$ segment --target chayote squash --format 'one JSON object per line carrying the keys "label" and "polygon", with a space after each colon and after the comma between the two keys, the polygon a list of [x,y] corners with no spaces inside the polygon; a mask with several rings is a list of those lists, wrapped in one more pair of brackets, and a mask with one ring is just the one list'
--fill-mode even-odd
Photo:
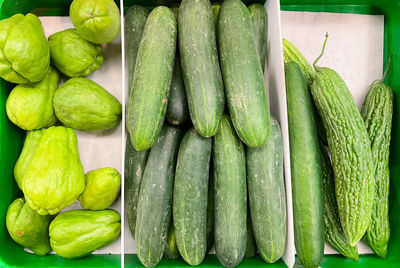
{"label": "chayote squash", "polygon": [[56,90],[57,90],[60,77],[58,73],[55,69],[50,67],[48,72],[42,81],[35,83],[21,84],[16,86],[11,92],[6,103],[6,110],[8,118],[16,125],[25,130],[33,130],[51,126],[56,122],[53,106],[53,97]]}
{"label": "chayote squash", "polygon": [[118,212],[113,210],[92,211],[88,210],[73,210],[59,214],[52,222],[49,227],[50,241],[52,249],[59,255],[65,258],[78,258],[89,254],[95,250],[103,247],[111,243],[119,237],[120,233],[120,216]]}
{"label": "chayote squash", "polygon": [[77,138],[75,132],[71,129],[60,126],[47,129],[40,140],[24,175],[22,185],[26,200],[29,206],[41,215],[54,214],[75,202],[84,189],[85,183],[84,172],[80,160],[77,144]]}
{"label": "chayote squash", "polygon": [[24,175],[31,161],[33,156],[36,151],[37,146],[44,133],[47,129],[40,129],[42,130],[37,130],[28,132],[26,137],[22,151],[14,167],[14,177],[17,183],[18,187],[22,190],[22,183]]}
{"label": "chayote squash", "polygon": [[40,21],[36,15],[29,13],[27,15],[17,14],[9,18],[0,21],[0,77],[12,83],[17,83],[38,82],[44,78],[48,70],[50,62],[50,56],[49,47]]}
{"label": "chayote squash", "polygon": [[119,122],[121,118],[122,107],[119,101],[107,91],[96,83],[86,78],[71,78],[58,89],[54,96],[53,103],[56,115],[59,120],[67,126],[75,129],[88,131],[109,129],[115,127]]}
{"label": "chayote squash", "polygon": [[26,204],[24,198],[15,199],[8,208],[6,216],[6,223],[7,229],[10,235],[15,242],[33,251],[37,255],[45,255],[51,251],[49,240],[49,233],[48,229],[52,217],[50,215],[44,216],[39,215]]}
{"label": "chayote squash", "polygon": [[105,209],[114,203],[120,192],[121,182],[121,175],[116,169],[112,168],[100,168],[95,170],[89,171],[85,176],[86,183],[85,188],[83,192],[78,199],[80,202],[82,207],[87,209],[94,210],[101,210]]}
{"label": "chayote squash", "polygon": [[70,7],[70,17],[73,24],[78,32],[84,39],[97,44],[107,43],[113,41],[118,35],[120,31],[120,15],[118,7],[113,0],[74,0]]}
{"label": "chayote squash", "polygon": [[77,29],[66,29],[68,30],[61,31],[54,34],[49,37],[49,44],[51,55],[51,61],[61,72],[70,77],[77,77],[86,76],[98,69],[103,62],[102,49],[101,45],[94,44],[82,38],[76,30]]}

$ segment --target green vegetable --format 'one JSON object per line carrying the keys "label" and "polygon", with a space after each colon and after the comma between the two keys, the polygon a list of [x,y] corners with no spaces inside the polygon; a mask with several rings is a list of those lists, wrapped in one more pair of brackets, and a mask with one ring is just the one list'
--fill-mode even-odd
{"label": "green vegetable", "polygon": [[70,77],[84,77],[97,70],[103,62],[102,49],[101,45],[94,44],[82,38],[75,29],[66,29],[68,30],[61,31],[49,36],[49,43],[51,59],[52,64],[64,74]]}
{"label": "green vegetable", "polygon": [[8,208],[6,216],[6,223],[7,229],[12,239],[17,243],[33,251],[37,255],[45,255],[51,251],[49,237],[48,228],[51,220],[51,216],[42,216],[38,214],[28,206],[23,198],[18,198],[12,202]]}
{"label": "green vegetable", "polygon": [[164,253],[164,257],[167,259],[176,259],[180,258],[180,255],[176,242],[175,230],[172,217],[169,225],[168,235],[167,236],[165,249]]}
{"label": "green vegetable", "polygon": [[250,210],[248,208],[247,215],[247,221],[246,225],[247,229],[246,250],[244,256],[244,258],[249,258],[254,257],[257,253],[257,249],[256,242],[254,237],[250,214]]}
{"label": "green vegetable", "polygon": [[89,254],[93,251],[109,244],[116,240],[120,235],[120,216],[118,212],[113,210],[90,211],[88,210],[71,210],[57,215],[50,225],[49,230],[51,247],[58,255],[69,259],[82,257]]}
{"label": "green vegetable", "polygon": [[53,103],[55,113],[58,119],[67,126],[75,129],[88,131],[109,129],[115,127],[121,119],[122,106],[116,98],[98,84],[86,78],[71,78],[60,87],[56,92],[54,96]]}
{"label": "green vegetable", "polygon": [[290,144],[290,157],[293,203],[294,233],[296,252],[301,262],[305,268],[311,268],[318,267],[322,260],[324,253],[324,201],[322,184],[323,177],[317,130],[315,122],[311,97],[307,86],[305,77],[298,64],[294,62],[290,62],[285,65],[285,74],[287,98],[289,132]]}
{"label": "green vegetable", "polygon": [[334,176],[333,171],[327,150],[320,144],[321,151],[321,155],[323,171],[323,184],[325,211],[324,219],[325,225],[325,241],[327,242],[336,250],[341,254],[349,259],[358,260],[358,251],[357,246],[351,246],[348,241],[344,233],[340,222],[335,194]]}
{"label": "green vegetable", "polygon": [[389,207],[389,187],[390,183],[389,164],[389,160],[391,133],[393,109],[393,95],[392,90],[384,81],[388,69],[390,64],[390,59],[388,65],[382,79],[374,81],[370,87],[361,110],[361,114],[363,118],[370,138],[372,151],[372,156],[375,166],[374,174],[375,180],[375,198],[371,218],[371,224],[367,230],[366,237],[369,244],[376,254],[381,257],[386,257],[388,244],[390,236],[389,215],[388,209]]}
{"label": "green vegetable", "polygon": [[173,72],[167,108],[166,114],[166,118],[169,123],[175,125],[180,125],[186,122],[189,118],[189,113],[188,102],[183,81],[182,74],[181,66],[179,56],[177,51],[176,54]]}
{"label": "green vegetable", "polygon": [[141,182],[146,164],[150,150],[142,151],[138,151],[134,149],[130,141],[129,134],[126,138],[125,163],[125,208],[128,220],[128,224],[133,237],[135,236],[135,232],[137,211],[137,205],[139,193]]}
{"label": "green vegetable", "polygon": [[118,7],[113,0],[74,0],[71,4],[69,13],[71,21],[80,35],[85,39],[96,44],[102,44],[111,42],[120,34],[120,15]]}
{"label": "green vegetable", "polygon": [[151,149],[141,183],[137,208],[137,212],[136,231],[135,235],[137,248],[137,255],[142,264],[147,267],[155,267],[163,257],[170,220],[174,175],[178,151],[182,133],[180,129],[166,125],[164,126],[157,141]]}
{"label": "green vegetable", "polygon": [[260,59],[262,71],[264,72],[265,68],[266,55],[267,51],[268,24],[268,18],[267,13],[265,7],[261,4],[256,3],[252,4],[248,7],[253,26],[255,45]]}
{"label": "green vegetable", "polygon": [[149,12],[147,9],[142,6],[135,5],[130,7],[126,13],[124,22],[125,46],[125,54],[127,67],[128,81],[128,95],[130,95],[131,90],[132,86],[135,68],[136,60],[140,42]]}
{"label": "green vegetable", "polygon": [[221,119],[224,109],[224,90],[218,58],[218,54],[213,19],[213,10],[210,1],[206,0],[182,0],[179,10],[179,45],[181,60],[183,77],[188,100],[190,116],[194,126],[199,134],[205,137],[210,137],[215,135],[218,131]]}
{"label": "green vegetable", "polygon": [[218,18],[218,33],[219,52],[229,111],[232,117],[233,124],[238,135],[247,146],[252,147],[259,147],[266,143],[269,136],[270,127],[269,110],[268,100],[265,91],[264,79],[256,46],[255,47],[253,28],[249,11],[245,5],[239,0],[225,0],[221,6]]}
{"label": "green vegetable", "polygon": [[247,175],[252,227],[259,254],[267,263],[274,263],[282,256],[285,249],[286,243],[287,216],[286,207],[286,199],[283,170],[283,147],[281,130],[278,122],[271,115],[271,132],[270,137],[265,145],[259,148],[247,148],[246,152],[247,168]]}
{"label": "green vegetable", "polygon": [[215,181],[214,176],[215,178],[212,159],[212,154],[210,158],[209,176],[209,180],[208,197],[207,206],[206,227],[206,237],[207,245],[206,254],[209,253],[212,248],[214,244],[214,207],[215,201],[214,203],[215,195]]}
{"label": "green vegetable", "polygon": [[205,138],[199,135],[193,127],[185,135],[180,145],[175,176],[173,198],[173,213],[176,241],[180,254],[189,265],[199,265],[203,260],[206,253],[207,243],[206,238],[207,208],[209,168],[212,142],[210,138]]}
{"label": "green vegetable", "polygon": [[246,250],[246,242],[247,238],[246,231],[247,198],[246,181],[246,174],[244,146],[234,130],[230,118],[224,114],[221,121],[220,130],[214,138],[213,159],[215,178],[215,216],[214,229],[215,227],[214,239],[216,254],[220,262],[225,266],[230,267],[238,265],[243,258]]}
{"label": "green vegetable", "polygon": [[374,191],[374,164],[371,152],[371,144],[366,127],[354,101],[351,94],[342,78],[333,70],[327,67],[320,67],[316,65],[319,59],[323,54],[326,42],[320,55],[313,64],[316,70],[315,79],[311,90],[314,101],[317,107],[327,133],[327,139],[332,158],[332,163],[335,179],[335,188],[341,225],[350,245],[354,246],[363,236],[371,222],[371,214],[373,210],[375,192]]}
{"label": "green vegetable", "polygon": [[132,89],[129,99],[127,118],[127,128],[130,134],[131,142],[135,149],[140,150],[147,150],[155,143],[160,132],[165,118],[167,103],[172,76],[175,55],[177,27],[175,17],[172,11],[168,7],[160,6],[153,9],[148,18],[144,29],[138,52]]}
{"label": "green vegetable", "polygon": [[17,183],[18,187],[22,190],[23,180],[24,176],[29,165],[36,151],[37,146],[39,142],[46,130],[47,129],[40,129],[42,130],[37,130],[28,132],[26,136],[23,148],[21,153],[14,167],[14,177]]}
{"label": "green vegetable", "polygon": [[101,168],[94,170],[92,170],[85,174],[85,188],[83,192],[78,199],[82,207],[87,209],[94,210],[103,210],[112,205],[119,195],[121,186],[121,175],[116,169],[112,168]]}
{"label": "green vegetable", "polygon": [[36,148],[36,150],[24,174],[22,186],[27,204],[41,215],[55,214],[75,202],[79,195],[83,192],[85,185],[85,181],[83,168],[81,164],[77,144],[77,138],[75,132],[71,129],[59,126],[50,128],[45,131]]}
{"label": "green vegetable", "polygon": [[6,110],[8,118],[16,125],[25,130],[33,130],[51,126],[56,122],[56,118],[54,114],[53,103],[53,96],[58,87],[59,79],[59,74],[55,69],[50,68],[44,79],[40,82],[17,85],[11,92],[6,103]]}
{"label": "green vegetable", "polygon": [[41,81],[46,75],[48,71],[50,62],[50,56],[49,47],[40,21],[36,15],[29,13],[27,15],[17,14],[9,18],[0,21],[0,77],[12,83],[24,83]]}

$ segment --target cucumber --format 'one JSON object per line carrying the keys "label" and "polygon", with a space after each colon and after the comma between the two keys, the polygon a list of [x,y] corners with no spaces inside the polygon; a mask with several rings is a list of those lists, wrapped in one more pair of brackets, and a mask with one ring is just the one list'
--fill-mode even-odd
{"label": "cucumber", "polygon": [[258,54],[254,40],[254,36],[252,23],[249,11],[245,5],[239,0],[225,0],[221,6],[218,17],[218,41],[222,71],[229,110],[232,118],[233,124],[238,135],[245,144],[250,147],[260,147],[265,143],[269,136],[270,127],[269,112],[269,108],[264,81]]}
{"label": "cucumber", "polygon": [[253,27],[255,44],[260,60],[261,66],[263,73],[265,70],[265,65],[267,49],[268,25],[268,18],[266,10],[264,6],[260,4],[256,3],[252,4],[248,7]]}
{"label": "cucumber", "polygon": [[351,94],[342,78],[333,70],[327,67],[320,67],[316,65],[324,52],[326,39],[320,56],[314,61],[314,66],[316,71],[315,78],[311,91],[313,98],[326,130],[328,144],[331,154],[335,180],[335,189],[341,225],[350,245],[354,246],[362,238],[371,222],[371,214],[373,210],[375,192],[374,189],[374,164],[371,151],[371,145],[367,130],[363,120]]}
{"label": "cucumber", "polygon": [[154,8],[148,18],[144,29],[137,56],[135,68],[135,76],[132,85],[132,90],[129,99],[127,118],[127,128],[130,134],[132,144],[136,150],[148,150],[155,142],[160,132],[165,118],[167,103],[171,81],[175,55],[176,45],[177,26],[175,16],[169,8],[162,6]]}
{"label": "cucumber", "polygon": [[164,253],[164,257],[167,259],[178,259],[180,256],[179,250],[178,250],[176,242],[175,234],[175,230],[173,222],[173,217],[171,217],[171,220],[169,226],[168,234],[167,236],[165,249]]}
{"label": "cucumber", "polygon": [[289,131],[291,172],[293,203],[294,233],[295,241],[295,245],[298,257],[305,268],[311,268],[318,267],[322,260],[324,252],[324,204],[322,182],[323,177],[318,138],[311,97],[307,86],[305,77],[298,64],[294,62],[290,62],[285,65],[285,74],[287,98],[288,119]]}
{"label": "cucumber", "polygon": [[182,0],[179,10],[179,45],[181,60],[182,72],[188,100],[190,116],[194,126],[199,134],[205,137],[210,137],[215,135],[218,131],[224,108],[224,91],[218,58],[214,25],[213,20],[213,11],[209,0]]}
{"label": "cucumber", "polygon": [[208,193],[207,212],[206,232],[207,242],[207,248],[206,253],[209,253],[212,248],[214,244],[214,207],[215,201],[214,203],[215,195],[215,181],[214,176],[215,178],[212,159],[212,155],[211,154],[210,161],[209,183]]}
{"label": "cucumber", "polygon": [[251,214],[249,208],[247,211],[247,221],[246,225],[247,229],[246,250],[244,256],[244,258],[249,258],[254,257],[257,253],[257,248],[254,236],[253,231],[251,220]]}
{"label": "cucumber", "polygon": [[124,21],[125,25],[124,27],[125,41],[125,53],[127,69],[128,81],[128,96],[130,95],[134,74],[137,55],[144,28],[146,23],[147,18],[149,14],[148,10],[142,6],[135,5],[130,7],[126,13]]}
{"label": "cucumber", "polygon": [[164,125],[155,145],[151,148],[144,172],[140,189],[137,210],[136,231],[135,235],[137,248],[137,255],[142,264],[147,267],[152,267],[156,266],[163,256],[165,247],[170,220],[174,174],[177,156],[182,133],[180,129],[166,125]]}
{"label": "cucumber", "polygon": [[265,145],[259,148],[247,148],[246,152],[248,184],[249,190],[249,201],[251,213],[251,219],[255,239],[260,256],[268,263],[274,263],[282,256],[285,249],[286,241],[287,218],[286,209],[286,198],[283,171],[283,146],[281,130],[278,122],[271,116],[271,132],[270,137]]}
{"label": "cucumber", "polygon": [[390,65],[390,59],[385,73],[381,79],[372,83],[367,94],[361,110],[361,114],[363,118],[371,141],[372,155],[376,168],[374,173],[375,177],[375,200],[371,217],[371,224],[368,228],[366,235],[367,240],[373,251],[380,257],[385,257],[387,253],[387,248],[390,236],[389,215],[389,187],[390,183],[389,160],[391,133],[393,109],[393,96],[392,89],[384,83],[385,76]]}
{"label": "cucumber", "polygon": [[126,138],[125,159],[125,202],[126,212],[130,231],[133,237],[135,237],[135,233],[137,210],[137,205],[139,193],[140,186],[146,164],[149,153],[149,150],[143,151],[138,151],[134,149],[131,143],[129,135],[128,134]]}
{"label": "cucumber", "polygon": [[322,161],[323,171],[323,184],[325,211],[324,217],[325,227],[325,241],[327,242],[336,250],[341,254],[349,259],[358,260],[358,251],[357,246],[351,246],[348,241],[344,233],[340,223],[336,199],[335,194],[334,175],[329,156],[327,151],[321,143],[320,145],[321,157]]}
{"label": "cucumber", "polygon": [[189,118],[189,111],[187,98],[183,81],[180,61],[178,52],[177,50],[176,54],[173,73],[172,78],[170,89],[170,93],[168,101],[166,116],[167,121],[171,124],[176,125],[180,125],[185,123]]}
{"label": "cucumber", "polygon": [[209,172],[209,168],[212,142],[210,138],[205,138],[199,135],[193,127],[185,135],[180,145],[176,169],[173,199],[173,212],[176,241],[180,254],[187,263],[191,265],[199,265],[203,260],[206,253],[207,244],[206,237],[206,224]]}
{"label": "cucumber", "polygon": [[247,202],[245,155],[243,145],[232,126],[231,119],[225,114],[221,121],[220,130],[214,138],[213,161],[215,176],[215,217],[214,226],[215,230],[214,237],[215,249],[217,257],[224,266],[231,267],[238,265],[243,258],[246,250],[246,243],[247,237],[246,232]]}

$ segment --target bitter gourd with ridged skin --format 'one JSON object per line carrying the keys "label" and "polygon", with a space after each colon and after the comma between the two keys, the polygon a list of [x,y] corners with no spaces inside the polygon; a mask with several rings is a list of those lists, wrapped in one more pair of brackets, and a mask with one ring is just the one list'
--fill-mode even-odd
{"label": "bitter gourd with ridged skin", "polygon": [[250,12],[250,16],[252,20],[254,35],[255,44],[259,55],[262,70],[264,73],[265,67],[266,56],[267,50],[267,45],[268,23],[268,18],[266,10],[264,6],[260,4],[256,3],[249,6],[248,8]]}
{"label": "bitter gourd with ridged skin", "polygon": [[327,150],[321,142],[320,144],[321,158],[323,170],[323,186],[324,196],[325,212],[324,216],[325,228],[325,241],[341,254],[349,259],[358,260],[358,251],[357,246],[351,246],[343,232],[339,217],[336,199],[335,194],[334,175],[329,156]]}
{"label": "bitter gourd with ridged skin", "polygon": [[290,149],[290,158],[293,204],[294,234],[295,246],[298,257],[305,268],[317,268],[323,259],[324,251],[324,205],[322,185],[322,166],[319,149],[318,136],[315,121],[310,93],[307,87],[305,77],[298,64],[294,62],[285,63],[285,75],[287,99],[288,117]]}
{"label": "bitter gourd with ridged skin", "polygon": [[387,70],[381,80],[374,81],[371,85],[367,94],[361,110],[361,114],[363,118],[371,141],[372,155],[375,165],[375,200],[371,217],[371,224],[367,230],[366,237],[369,244],[376,254],[381,257],[385,257],[387,252],[387,248],[390,236],[389,215],[389,186],[390,182],[389,165],[389,159],[393,106],[393,94],[391,88],[384,83]]}
{"label": "bitter gourd with ridged skin", "polygon": [[132,90],[129,99],[127,118],[127,129],[130,134],[132,145],[138,150],[147,150],[155,143],[163,125],[165,118],[166,110],[173,70],[176,48],[177,25],[174,13],[169,8],[162,6],[158,6],[150,13],[145,26],[137,55],[134,78],[132,84]]}
{"label": "bitter gourd with ridged skin", "polygon": [[315,77],[311,90],[313,98],[323,122],[325,128],[327,132],[327,139],[329,148],[330,148],[335,179],[335,189],[341,225],[350,245],[354,246],[362,238],[371,222],[371,215],[374,202],[374,165],[371,152],[370,140],[368,134],[365,124],[351,94],[342,78],[333,70],[327,67],[320,67],[316,65],[319,59],[323,55],[326,42],[326,40],[321,54],[313,64],[316,70]]}
{"label": "bitter gourd with ridged skin", "polygon": [[264,78],[254,40],[253,28],[249,10],[240,0],[225,0],[222,4],[219,12],[218,19],[217,31],[221,65],[228,105],[233,124],[238,135],[245,144],[250,147],[259,147],[265,144],[269,136],[270,128],[270,117],[268,100],[265,87]]}
{"label": "bitter gourd with ridged skin", "polygon": [[199,134],[205,137],[209,137],[213,136],[218,132],[220,121],[224,111],[224,91],[222,78],[219,64],[214,22],[213,11],[210,1],[206,0],[183,0],[180,5],[179,12],[179,47],[181,59],[182,72],[188,100],[190,116],[194,126]]}

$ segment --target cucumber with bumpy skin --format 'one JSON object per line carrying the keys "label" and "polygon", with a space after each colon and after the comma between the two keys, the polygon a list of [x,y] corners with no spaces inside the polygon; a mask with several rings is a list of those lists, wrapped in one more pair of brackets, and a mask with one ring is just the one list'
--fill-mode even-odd
{"label": "cucumber with bumpy skin", "polygon": [[326,38],[321,54],[314,63],[315,73],[315,79],[311,88],[313,98],[326,130],[328,144],[332,158],[332,163],[335,179],[335,189],[341,225],[350,245],[355,246],[365,233],[371,222],[371,214],[373,210],[375,193],[374,188],[374,164],[371,151],[371,145],[368,133],[364,122],[351,94],[342,78],[333,70],[327,67],[320,67],[316,65],[318,61],[322,56],[324,52],[327,39]]}

